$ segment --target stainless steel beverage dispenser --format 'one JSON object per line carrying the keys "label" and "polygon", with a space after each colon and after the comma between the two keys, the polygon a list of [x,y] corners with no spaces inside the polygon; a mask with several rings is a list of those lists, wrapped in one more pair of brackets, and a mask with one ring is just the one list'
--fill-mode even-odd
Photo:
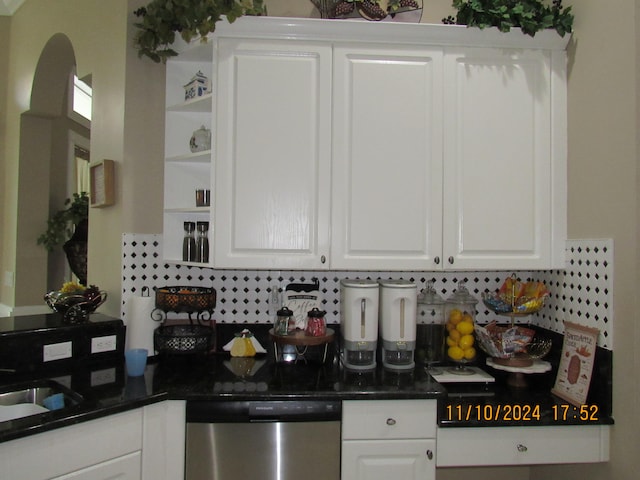
{"label": "stainless steel beverage dispenser", "polygon": [[342,362],[345,368],[357,370],[368,370],[376,367],[376,354],[378,334],[379,300],[379,286],[377,281],[364,279],[343,279],[340,283],[340,308],[341,330],[343,339],[341,352]]}
{"label": "stainless steel beverage dispenser", "polygon": [[415,368],[414,355],[416,343],[416,322],[417,288],[414,283],[404,280],[380,280],[380,300],[379,323],[382,346],[382,358],[383,366],[390,369],[411,369]]}

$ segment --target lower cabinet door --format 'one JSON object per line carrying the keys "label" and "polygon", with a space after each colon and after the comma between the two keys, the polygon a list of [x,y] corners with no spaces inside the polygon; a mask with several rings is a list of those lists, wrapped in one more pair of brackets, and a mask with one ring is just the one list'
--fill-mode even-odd
{"label": "lower cabinet door", "polygon": [[139,480],[141,477],[141,455],[139,451],[98,464],[61,476],[55,478],[52,480]]}
{"label": "lower cabinet door", "polygon": [[435,439],[422,439],[418,440],[358,440],[342,441],[341,479],[346,480],[435,480],[435,451],[436,443]]}

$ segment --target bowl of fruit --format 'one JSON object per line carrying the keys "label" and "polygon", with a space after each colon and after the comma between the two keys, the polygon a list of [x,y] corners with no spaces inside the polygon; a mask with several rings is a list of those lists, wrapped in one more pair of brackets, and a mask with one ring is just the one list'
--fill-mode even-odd
{"label": "bowl of fruit", "polygon": [[87,287],[76,282],[65,282],[60,290],[56,290],[45,294],[44,299],[47,305],[55,312],[62,314],[63,320],[67,323],[82,323],[87,321],[90,314],[106,301],[107,297],[107,292],[94,285]]}

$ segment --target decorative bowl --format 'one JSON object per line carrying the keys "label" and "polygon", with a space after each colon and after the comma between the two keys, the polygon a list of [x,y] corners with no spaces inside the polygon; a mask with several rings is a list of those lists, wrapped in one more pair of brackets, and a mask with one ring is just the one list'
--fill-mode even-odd
{"label": "decorative bowl", "polygon": [[51,291],[43,297],[48,306],[55,312],[62,314],[64,321],[68,323],[82,323],[88,320],[90,314],[106,301],[107,297],[107,292],[102,290],[95,295],[87,296],[75,293],[71,294],[58,291]]}
{"label": "decorative bowl", "polygon": [[508,315],[527,315],[535,313],[541,309],[544,304],[547,294],[537,298],[521,297],[517,299],[516,303],[512,304],[507,301],[498,293],[484,292],[482,295],[483,303],[492,311],[497,314]]}
{"label": "decorative bowl", "polygon": [[511,327],[498,325],[494,321],[484,327],[476,325],[475,330],[480,348],[490,357],[501,359],[507,359],[526,352],[527,347],[532,341],[535,335],[535,331],[526,327],[518,326]]}
{"label": "decorative bowl", "polygon": [[553,343],[549,338],[536,336],[535,330],[520,326],[509,327],[496,325],[493,321],[486,327],[476,326],[476,332],[479,348],[491,358],[496,364],[514,367],[528,367],[533,365],[534,361],[542,358],[548,354]]}

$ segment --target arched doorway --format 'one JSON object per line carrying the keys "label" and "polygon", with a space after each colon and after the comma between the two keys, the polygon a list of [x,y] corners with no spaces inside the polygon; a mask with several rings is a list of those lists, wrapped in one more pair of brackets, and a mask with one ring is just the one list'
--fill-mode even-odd
{"label": "arched doorway", "polygon": [[90,129],[69,117],[69,104],[73,74],[76,70],[74,49],[68,37],[60,33],[51,37],[43,49],[35,70],[31,94],[30,109],[21,115],[20,126],[16,247],[15,307],[43,305],[42,296],[49,290],[58,288],[68,277],[68,268],[65,256],[60,248],[50,254],[35,241],[46,228],[47,220],[51,213],[63,208],[65,199],[76,189],[70,180],[74,177],[70,172],[74,164],[70,154],[70,143],[84,143],[73,139],[85,138],[84,146],[88,144]]}

